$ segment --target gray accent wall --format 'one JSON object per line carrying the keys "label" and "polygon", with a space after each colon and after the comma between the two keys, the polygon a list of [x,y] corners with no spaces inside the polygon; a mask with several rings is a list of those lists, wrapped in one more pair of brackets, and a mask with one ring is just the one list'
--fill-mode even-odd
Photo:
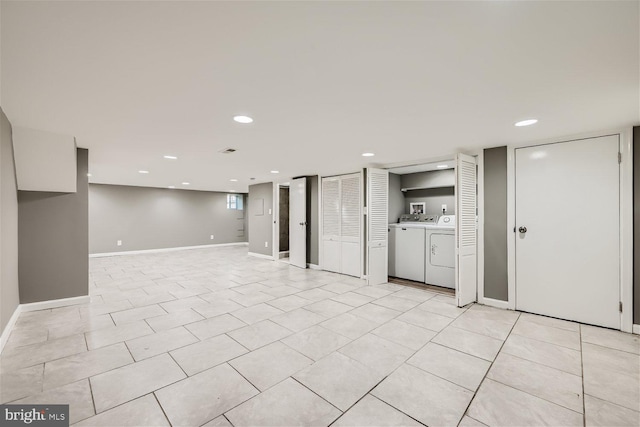
{"label": "gray accent wall", "polygon": [[319,243],[320,225],[319,218],[320,210],[318,197],[319,197],[319,176],[308,176],[307,179],[307,241],[307,262],[314,265],[319,265]]}
{"label": "gray accent wall", "polygon": [[401,175],[401,187],[404,189],[408,189],[412,188],[417,189],[443,187],[453,187],[455,184],[455,172],[452,168],[447,170],[440,170],[425,172],[419,172],[405,175]]}
{"label": "gray accent wall", "polygon": [[20,302],[19,291],[18,258],[18,204],[16,174],[13,150],[12,133],[12,126],[0,107],[0,248],[0,335],[5,329]]}
{"label": "gray accent wall", "polygon": [[410,213],[410,203],[425,203],[425,214],[442,215],[442,204],[447,205],[446,214],[451,215],[455,214],[455,198],[454,187],[444,187],[440,188],[435,188],[419,190],[412,190],[405,192],[405,196],[404,213]]}
{"label": "gray accent wall", "polygon": [[388,223],[397,223],[401,215],[405,213],[405,198],[404,194],[401,190],[402,187],[401,182],[401,176],[393,173],[389,173],[389,188]]}
{"label": "gray accent wall", "polygon": [[484,289],[484,297],[504,301],[508,301],[508,292],[507,225],[507,147],[498,147],[484,150]]}
{"label": "gray accent wall", "polygon": [[29,303],[88,295],[88,149],[77,149],[77,193],[61,193],[30,191],[18,191],[18,213],[20,303]]}
{"label": "gray accent wall", "polygon": [[[89,188],[89,231],[90,253],[105,253],[241,242],[247,242],[245,218],[245,210],[227,209],[227,193],[113,185],[91,184]],[[122,242],[121,246],[116,245],[118,240]],[[243,194],[246,208],[246,199]]]}
{"label": "gray accent wall", "polygon": [[[273,201],[273,183],[269,182],[249,186],[249,216],[248,223],[250,232],[248,237],[249,247],[249,252],[270,256],[274,255],[271,247],[273,240],[273,217],[272,213]],[[264,246],[267,241],[267,247]]]}
{"label": "gray accent wall", "polygon": [[633,248],[633,278],[634,324],[640,324],[640,126],[633,127],[633,220],[634,235]]}

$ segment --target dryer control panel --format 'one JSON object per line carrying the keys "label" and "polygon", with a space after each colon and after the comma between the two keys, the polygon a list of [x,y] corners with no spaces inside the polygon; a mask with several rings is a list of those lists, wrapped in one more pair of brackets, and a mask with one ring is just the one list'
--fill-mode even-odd
{"label": "dryer control panel", "polygon": [[440,216],[437,222],[438,227],[439,226],[447,226],[451,227],[455,226],[455,215],[444,215]]}

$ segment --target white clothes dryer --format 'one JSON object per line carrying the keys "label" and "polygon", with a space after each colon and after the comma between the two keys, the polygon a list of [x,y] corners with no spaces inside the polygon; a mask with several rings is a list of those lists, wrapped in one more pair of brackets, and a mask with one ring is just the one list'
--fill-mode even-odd
{"label": "white clothes dryer", "polygon": [[443,215],[439,217],[436,225],[431,225],[426,228],[426,245],[425,252],[426,256],[425,269],[425,283],[448,288],[455,289],[455,215]]}

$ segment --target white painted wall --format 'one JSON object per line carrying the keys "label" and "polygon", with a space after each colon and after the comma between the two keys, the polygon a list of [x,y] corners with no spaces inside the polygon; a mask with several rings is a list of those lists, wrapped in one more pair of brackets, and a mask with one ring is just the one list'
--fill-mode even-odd
{"label": "white painted wall", "polygon": [[15,156],[18,189],[25,191],[37,191],[75,193],[77,189],[76,184],[77,166],[75,138],[73,136],[56,134],[39,130],[20,127],[13,127],[13,140]]}

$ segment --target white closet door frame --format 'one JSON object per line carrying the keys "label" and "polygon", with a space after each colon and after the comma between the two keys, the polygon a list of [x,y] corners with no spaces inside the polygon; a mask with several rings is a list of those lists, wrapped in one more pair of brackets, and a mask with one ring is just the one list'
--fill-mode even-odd
{"label": "white closet door frame", "polygon": [[317,208],[318,212],[318,260],[318,264],[315,268],[322,270],[323,262],[323,245],[322,241],[323,237],[323,211],[322,200],[323,194],[322,187],[322,183],[323,175],[317,175],[318,183],[318,198],[317,196],[318,206]]}
{"label": "white closet door frame", "polygon": [[272,212],[272,240],[271,245],[272,253],[272,257],[274,261],[278,261],[280,259],[279,242],[280,219],[279,215],[280,197],[280,186],[285,184],[285,182],[272,182],[273,201]]}
{"label": "white closet door frame", "polygon": [[589,133],[564,137],[511,145],[507,145],[507,218],[508,280],[508,308],[514,310],[516,301],[515,296],[516,291],[515,258],[516,233],[514,233],[515,221],[515,149],[517,148],[572,141],[611,135],[619,135],[621,159],[620,174],[620,292],[623,309],[621,316],[621,331],[628,332],[633,332],[633,189],[633,173],[632,128],[626,128],[607,131]]}
{"label": "white closet door frame", "polygon": [[305,269],[307,268],[307,227],[308,229],[306,208],[307,200],[307,177],[291,179],[289,189],[289,260],[291,265]]}
{"label": "white closet door frame", "polygon": [[272,258],[275,262],[279,260],[279,193],[280,183],[276,182],[272,182],[272,204],[271,208],[264,207],[265,211],[264,214],[267,215],[268,211],[267,209],[271,209],[272,213],[272,237],[271,246]]}

